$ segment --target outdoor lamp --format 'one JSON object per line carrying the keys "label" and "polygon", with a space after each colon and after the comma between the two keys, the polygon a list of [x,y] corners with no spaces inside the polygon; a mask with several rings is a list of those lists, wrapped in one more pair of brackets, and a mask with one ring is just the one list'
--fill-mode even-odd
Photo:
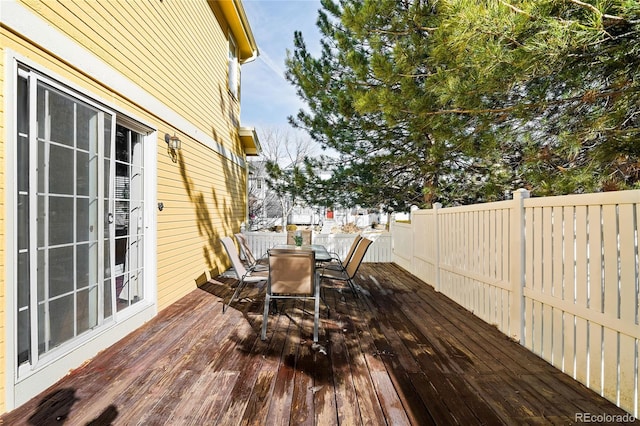
{"label": "outdoor lamp", "polygon": [[176,151],[181,149],[181,142],[179,138],[174,134],[174,136],[170,136],[169,134],[165,134],[165,141],[167,144],[169,149],[173,151]]}

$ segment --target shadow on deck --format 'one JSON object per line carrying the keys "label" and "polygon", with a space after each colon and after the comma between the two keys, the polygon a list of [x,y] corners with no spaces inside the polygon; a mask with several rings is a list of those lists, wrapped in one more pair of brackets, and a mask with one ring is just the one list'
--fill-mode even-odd
{"label": "shadow on deck", "polygon": [[346,290],[325,287],[319,345],[311,344],[312,316],[302,314],[304,302],[291,302],[281,307],[281,315],[270,315],[267,341],[260,340],[263,291],[250,287],[243,293],[250,297],[236,303],[222,315],[222,297],[228,297],[233,279],[212,280],[161,312],[157,317],[57,383],[47,391],[17,409],[0,417],[0,424],[70,424],[77,425],[138,424],[205,425],[266,424],[387,424],[394,425],[463,424],[573,424],[581,414],[622,416],[626,413],[559,371],[394,264],[362,264],[357,282],[362,290],[358,298]]}

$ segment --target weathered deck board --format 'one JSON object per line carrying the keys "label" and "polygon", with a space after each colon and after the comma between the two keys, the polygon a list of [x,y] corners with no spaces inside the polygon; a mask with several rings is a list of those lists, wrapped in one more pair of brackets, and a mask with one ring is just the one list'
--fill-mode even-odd
{"label": "weathered deck board", "polygon": [[55,424],[58,417],[70,425],[102,424],[187,425],[236,425],[415,424],[574,424],[576,413],[623,414],[621,410],[545,362],[394,264],[364,264],[357,277],[361,297],[354,297],[347,288],[324,288],[319,345],[312,345],[312,319],[309,302],[290,301],[281,306],[278,314],[270,315],[266,342],[260,339],[263,302],[261,287],[249,287],[242,292],[246,297],[232,305],[225,315],[221,311],[223,297],[229,296],[231,280],[213,280],[160,313],[156,318],[107,350],[22,407],[0,417],[0,424]]}

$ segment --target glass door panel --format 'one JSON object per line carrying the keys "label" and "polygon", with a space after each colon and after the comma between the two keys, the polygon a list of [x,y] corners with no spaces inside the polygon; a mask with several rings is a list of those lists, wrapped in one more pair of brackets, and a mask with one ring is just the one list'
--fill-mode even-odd
{"label": "glass door panel", "polygon": [[44,84],[38,84],[37,119],[38,167],[37,203],[38,219],[36,223],[38,230],[37,244],[39,272],[37,301],[39,305],[38,314],[38,354],[43,354],[67,342],[98,323],[97,303],[87,303],[91,300],[87,295],[98,287],[98,218],[105,213],[98,210],[98,147],[100,143],[98,128],[103,114],[97,109]]}
{"label": "glass door panel", "polygon": [[104,321],[103,295],[100,291],[105,279],[102,252],[111,248],[108,229],[102,234],[102,224],[109,211],[102,185],[104,156],[103,150],[111,147],[111,141],[104,141],[111,136],[112,117],[103,111],[45,82],[38,75],[22,71],[19,78],[18,111],[17,188],[17,246],[18,367],[25,364],[36,365],[38,360],[54,349],[71,341],[80,335],[100,325]]}
{"label": "glass door panel", "polygon": [[144,295],[141,277],[143,264],[142,257],[144,227],[143,218],[143,174],[142,160],[143,152],[142,135],[133,130],[121,125],[116,125],[115,197],[116,213],[115,264],[117,308],[121,310],[143,299]]}

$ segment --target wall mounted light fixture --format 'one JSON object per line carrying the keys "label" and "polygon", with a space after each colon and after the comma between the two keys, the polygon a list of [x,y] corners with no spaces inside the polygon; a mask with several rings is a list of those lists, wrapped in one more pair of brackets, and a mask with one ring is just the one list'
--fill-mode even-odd
{"label": "wall mounted light fixture", "polygon": [[172,151],[176,151],[181,149],[181,142],[179,138],[174,134],[174,136],[170,136],[169,134],[165,134],[165,141],[168,145],[168,149]]}

